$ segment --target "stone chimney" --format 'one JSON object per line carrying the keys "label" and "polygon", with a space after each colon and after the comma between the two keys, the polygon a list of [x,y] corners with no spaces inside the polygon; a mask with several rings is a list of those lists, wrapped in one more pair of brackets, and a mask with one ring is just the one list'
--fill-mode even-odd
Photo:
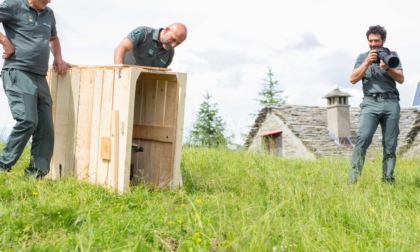
{"label": "stone chimney", "polygon": [[323,97],[327,99],[328,107],[327,105],[328,124],[328,128],[330,132],[330,136],[333,136],[334,140],[338,141],[341,143],[346,141],[350,135],[350,107],[348,99],[351,95],[347,93],[339,91],[338,87]]}

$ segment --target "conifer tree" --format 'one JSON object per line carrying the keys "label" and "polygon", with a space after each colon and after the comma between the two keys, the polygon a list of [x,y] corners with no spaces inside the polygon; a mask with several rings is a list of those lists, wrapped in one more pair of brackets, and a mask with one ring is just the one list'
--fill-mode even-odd
{"label": "conifer tree", "polygon": [[264,107],[270,104],[284,104],[286,103],[286,99],[287,97],[282,96],[282,95],[284,91],[278,89],[279,83],[279,81],[273,79],[274,73],[273,73],[271,68],[269,66],[267,74],[267,79],[263,79],[263,86],[262,90],[258,93],[260,97],[261,98],[256,101],[259,101],[260,105]]}
{"label": "conifer tree", "polygon": [[204,96],[204,100],[201,104],[197,116],[196,121],[193,125],[193,129],[192,129],[188,138],[187,143],[192,146],[201,147],[215,148],[220,147],[227,147],[230,143],[230,138],[225,136],[225,123],[219,115],[219,111],[217,107],[217,103],[211,104],[211,95],[207,92]]}

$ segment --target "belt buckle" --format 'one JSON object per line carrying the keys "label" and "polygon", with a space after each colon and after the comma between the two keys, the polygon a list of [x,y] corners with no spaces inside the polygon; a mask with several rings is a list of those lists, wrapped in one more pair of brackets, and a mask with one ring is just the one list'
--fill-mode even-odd
{"label": "belt buckle", "polygon": [[388,93],[379,93],[379,97],[385,99],[386,99],[390,98],[390,94]]}

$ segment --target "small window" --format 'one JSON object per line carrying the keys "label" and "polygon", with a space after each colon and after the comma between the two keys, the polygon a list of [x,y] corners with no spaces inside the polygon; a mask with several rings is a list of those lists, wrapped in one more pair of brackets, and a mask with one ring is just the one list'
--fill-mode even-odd
{"label": "small window", "polygon": [[272,131],[274,132],[269,132],[262,135],[265,149],[269,154],[277,156],[283,156],[283,144],[282,131]]}

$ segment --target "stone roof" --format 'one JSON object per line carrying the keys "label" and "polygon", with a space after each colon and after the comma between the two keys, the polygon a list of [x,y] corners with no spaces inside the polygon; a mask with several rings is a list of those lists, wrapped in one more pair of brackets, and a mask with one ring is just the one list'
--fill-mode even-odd
{"label": "stone roof", "polygon": [[322,98],[338,97],[350,97],[352,96],[348,93],[340,91],[337,87],[336,89],[333,90]]}
{"label": "stone roof", "polygon": [[[306,147],[317,156],[332,156],[339,155],[350,156],[353,150],[353,146],[341,144],[331,138],[327,126],[327,107],[292,105],[270,105],[261,110],[256,119],[245,142],[245,148],[249,147],[252,141],[256,136],[260,127],[264,123],[267,113],[272,113],[279,117],[288,127],[295,136],[299,138]],[[398,150],[403,151],[408,149],[413,145],[420,128],[420,112],[414,108],[401,108],[400,127],[400,132],[398,142]],[[351,135],[349,139],[354,145],[357,135],[360,111],[359,107],[350,107]],[[381,129],[379,125],[371,145],[371,147],[381,147]]]}

